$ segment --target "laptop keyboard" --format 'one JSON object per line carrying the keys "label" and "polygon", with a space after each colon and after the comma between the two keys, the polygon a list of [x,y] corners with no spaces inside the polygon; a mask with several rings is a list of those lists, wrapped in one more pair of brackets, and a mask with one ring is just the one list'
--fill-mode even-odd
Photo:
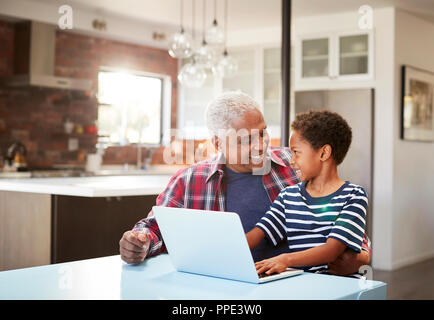
{"label": "laptop keyboard", "polygon": [[270,277],[268,276],[276,275],[274,274],[266,274],[265,272],[260,274],[257,276],[260,278]]}

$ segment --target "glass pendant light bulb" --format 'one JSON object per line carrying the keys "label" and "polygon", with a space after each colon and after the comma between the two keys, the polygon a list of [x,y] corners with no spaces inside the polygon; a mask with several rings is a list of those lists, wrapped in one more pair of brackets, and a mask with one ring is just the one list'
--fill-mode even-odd
{"label": "glass pendant light bulb", "polygon": [[215,50],[204,41],[203,41],[201,46],[195,53],[195,58],[197,63],[205,68],[210,69],[215,65],[216,61],[216,55]]}
{"label": "glass pendant light bulb", "polygon": [[181,69],[178,75],[178,79],[182,85],[187,87],[194,88],[198,88],[203,85],[205,81],[207,76],[203,66],[199,65],[194,59],[193,62],[185,64]]}
{"label": "glass pendant light bulb", "polygon": [[214,75],[221,77],[229,77],[233,75],[237,72],[238,68],[238,64],[236,60],[233,57],[228,54],[227,50],[225,50],[222,57],[217,64],[212,70]]}
{"label": "glass pendant light bulb", "polygon": [[193,43],[191,36],[189,34],[185,33],[183,29],[180,30],[180,31],[173,34],[169,42],[169,55],[175,58],[186,58],[190,57],[193,53],[193,47],[192,43]]}
{"label": "glass pendant light bulb", "polygon": [[205,38],[207,43],[213,45],[223,45],[225,41],[225,39],[224,30],[220,27],[218,26],[217,21],[218,20],[214,20],[212,27],[207,30]]}

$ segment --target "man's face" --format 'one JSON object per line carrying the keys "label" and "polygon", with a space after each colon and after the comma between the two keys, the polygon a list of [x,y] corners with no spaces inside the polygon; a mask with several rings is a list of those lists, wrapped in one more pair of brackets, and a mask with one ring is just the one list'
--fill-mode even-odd
{"label": "man's face", "polygon": [[229,131],[224,140],[217,138],[219,146],[218,148],[224,155],[226,159],[226,165],[232,170],[239,172],[250,172],[255,168],[261,168],[266,160],[266,152],[269,142],[269,137],[266,129],[266,125],[262,113],[258,110],[249,110],[242,116],[232,121],[232,125],[233,129]]}

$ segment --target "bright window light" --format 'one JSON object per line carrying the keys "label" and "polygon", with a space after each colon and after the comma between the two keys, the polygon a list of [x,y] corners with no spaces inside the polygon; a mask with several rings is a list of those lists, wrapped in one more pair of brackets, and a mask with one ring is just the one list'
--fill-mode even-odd
{"label": "bright window light", "polygon": [[149,76],[126,72],[104,71],[100,71],[98,77],[98,99],[99,103],[98,114],[98,134],[106,139],[103,139],[110,144],[117,145],[125,145],[131,143],[154,144],[156,145],[161,143],[162,129],[162,101],[163,79],[156,76]]}

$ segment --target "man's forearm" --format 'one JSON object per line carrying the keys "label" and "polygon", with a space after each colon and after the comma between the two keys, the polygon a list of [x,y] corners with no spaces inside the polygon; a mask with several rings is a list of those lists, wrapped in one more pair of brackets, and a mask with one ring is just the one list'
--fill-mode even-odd
{"label": "man's forearm", "polygon": [[369,252],[368,252],[364,250],[360,250],[362,251],[358,254],[357,255],[357,260],[359,263],[360,264],[359,267],[363,265],[369,265],[370,263],[370,256]]}

